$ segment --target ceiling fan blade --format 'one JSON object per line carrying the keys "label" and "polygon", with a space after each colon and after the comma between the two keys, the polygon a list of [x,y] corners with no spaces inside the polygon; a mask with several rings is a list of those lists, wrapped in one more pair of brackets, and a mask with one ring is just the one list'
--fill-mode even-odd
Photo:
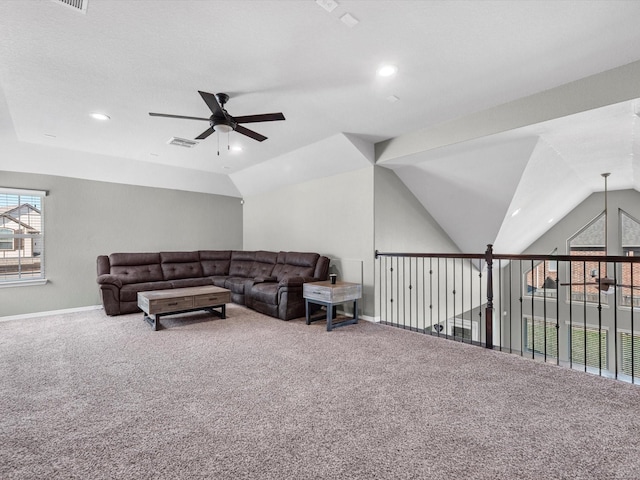
{"label": "ceiling fan blade", "polygon": [[279,112],[280,113],[273,113],[252,115],[233,117],[237,123],[250,123],[271,121],[286,120],[283,114]]}
{"label": "ceiling fan blade", "polygon": [[194,139],[198,140],[202,140],[205,139],[209,136],[214,132],[214,128],[210,127]]}
{"label": "ceiling fan blade", "polygon": [[227,116],[220,105],[215,95],[207,92],[197,91],[201,96],[210,109],[214,115],[222,116],[226,118]]}
{"label": "ceiling fan blade", "polygon": [[197,120],[201,120],[208,121],[209,119],[210,118],[198,117],[184,116],[178,115],[166,114],[149,112],[150,117],[151,116],[162,117],[173,118],[184,119]]}
{"label": "ceiling fan blade", "polygon": [[267,139],[269,137],[266,137],[256,132],[246,128],[240,125],[236,125],[235,131],[242,134],[261,142]]}

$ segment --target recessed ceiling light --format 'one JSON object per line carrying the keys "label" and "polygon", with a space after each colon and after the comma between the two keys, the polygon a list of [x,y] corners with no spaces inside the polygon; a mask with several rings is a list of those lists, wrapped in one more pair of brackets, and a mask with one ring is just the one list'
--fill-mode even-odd
{"label": "recessed ceiling light", "polygon": [[389,65],[384,65],[380,67],[377,71],[377,75],[381,77],[388,77],[392,76],[396,74],[398,70],[397,66],[388,64]]}
{"label": "recessed ceiling light", "polygon": [[511,215],[513,217],[514,217],[520,213],[521,209],[519,208],[515,210]]}
{"label": "recessed ceiling light", "polygon": [[359,20],[358,20],[350,14],[346,12],[340,19],[343,23],[349,27],[353,27],[359,23]]}
{"label": "recessed ceiling light", "polygon": [[110,117],[104,113],[94,112],[90,114],[93,119],[105,121],[110,119]]}
{"label": "recessed ceiling light", "polygon": [[338,5],[336,1],[334,0],[316,0],[316,3],[323,8],[328,12],[332,12]]}
{"label": "recessed ceiling light", "polygon": [[236,152],[241,152],[243,150],[241,146],[237,145],[236,146],[232,146],[231,145],[230,150]]}

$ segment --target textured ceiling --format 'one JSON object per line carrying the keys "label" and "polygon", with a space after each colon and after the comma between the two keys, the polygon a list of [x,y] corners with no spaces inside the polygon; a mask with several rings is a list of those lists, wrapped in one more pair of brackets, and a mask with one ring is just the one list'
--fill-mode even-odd
{"label": "textured ceiling", "polygon": [[[85,14],[52,0],[30,1],[0,1],[0,153],[0,169],[29,171],[247,197],[289,184],[360,168],[374,162],[373,145],[473,115],[640,59],[640,1],[373,1],[339,0],[337,9],[329,13],[312,0],[129,1],[90,0]],[[528,221],[546,225],[551,212],[556,221],[599,185],[601,170],[611,171],[614,188],[639,188],[633,179],[637,177],[634,104],[628,101],[615,110],[585,113],[578,123],[565,119],[454,145],[397,155],[392,167],[462,249],[479,250],[459,224],[473,225],[480,244],[493,243],[512,253],[531,244],[531,229],[517,223],[510,210],[532,204],[540,185],[565,192],[553,211],[529,209]],[[207,118],[209,111],[196,91],[229,93],[228,110],[233,116],[283,111],[287,121],[251,124],[251,128],[270,138],[261,144],[240,135],[213,135],[190,150],[166,144],[171,137],[193,138],[207,128],[207,122],[148,117],[149,111]],[[398,65],[396,77],[379,79],[374,72],[384,61]],[[98,123],[87,116],[97,110],[112,116],[108,123]],[[351,29],[339,19],[348,12],[360,22]],[[227,151],[227,143],[242,146],[243,152]],[[450,202],[433,201],[436,190]],[[486,220],[476,226],[480,212]],[[626,178],[615,187],[617,176]]]}

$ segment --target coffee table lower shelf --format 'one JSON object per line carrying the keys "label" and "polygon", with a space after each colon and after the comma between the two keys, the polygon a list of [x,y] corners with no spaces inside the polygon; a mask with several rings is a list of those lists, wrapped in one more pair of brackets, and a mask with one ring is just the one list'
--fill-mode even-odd
{"label": "coffee table lower shelf", "polygon": [[[222,319],[226,319],[226,304],[219,305],[210,307],[202,307],[190,309],[171,312],[152,314],[148,314],[143,311],[144,317],[144,321],[148,323],[152,327],[154,331],[156,331],[162,328],[160,321],[160,317],[188,313],[198,311],[206,311],[215,315]],[[220,311],[215,310],[218,307]]]}

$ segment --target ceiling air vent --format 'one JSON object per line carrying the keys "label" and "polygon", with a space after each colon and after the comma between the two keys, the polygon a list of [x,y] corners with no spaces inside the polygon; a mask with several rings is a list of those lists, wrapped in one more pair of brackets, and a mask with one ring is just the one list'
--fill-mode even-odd
{"label": "ceiling air vent", "polygon": [[87,8],[88,0],[52,0],[54,1],[70,7],[77,11],[84,13],[86,13]]}
{"label": "ceiling air vent", "polygon": [[188,148],[192,148],[198,144],[199,142],[192,140],[176,137],[172,137],[167,143],[170,145],[174,145],[183,147]]}

